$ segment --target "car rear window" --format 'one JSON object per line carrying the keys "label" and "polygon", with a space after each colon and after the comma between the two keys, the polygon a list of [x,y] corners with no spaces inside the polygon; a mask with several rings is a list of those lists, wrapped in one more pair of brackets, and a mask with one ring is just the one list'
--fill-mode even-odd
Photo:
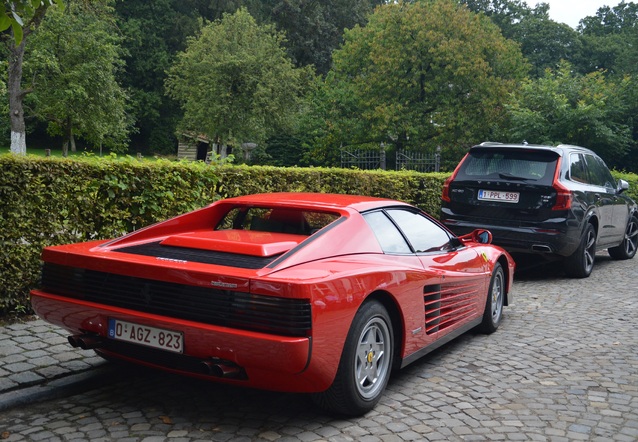
{"label": "car rear window", "polygon": [[545,185],[551,185],[552,183],[557,162],[558,155],[552,151],[529,150],[497,150],[491,149],[487,150],[473,149],[463,162],[456,177],[457,181],[474,181],[478,179],[503,180],[517,180],[534,182]]}
{"label": "car rear window", "polygon": [[216,227],[216,230],[236,229],[269,232],[288,233],[302,235],[310,235],[336,220],[339,216],[338,214],[325,212],[309,211],[300,209],[280,207],[275,208],[265,207],[246,207],[242,206],[232,208],[228,211]]}

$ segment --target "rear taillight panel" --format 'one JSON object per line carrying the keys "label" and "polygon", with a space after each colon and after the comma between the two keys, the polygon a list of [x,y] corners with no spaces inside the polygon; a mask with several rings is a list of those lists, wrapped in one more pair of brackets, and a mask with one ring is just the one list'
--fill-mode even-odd
{"label": "rear taillight panel", "polygon": [[556,211],[565,210],[569,210],[571,207],[573,197],[572,193],[569,189],[559,182],[560,171],[561,169],[561,162],[562,158],[558,158],[557,164],[552,186],[556,192],[556,199],[552,210]]}
{"label": "rear taillight panel", "polygon": [[443,186],[441,199],[446,202],[451,202],[450,193],[450,186],[451,182],[455,179],[461,166],[469,154],[468,152],[464,157],[458,164],[451,176],[446,179]]}

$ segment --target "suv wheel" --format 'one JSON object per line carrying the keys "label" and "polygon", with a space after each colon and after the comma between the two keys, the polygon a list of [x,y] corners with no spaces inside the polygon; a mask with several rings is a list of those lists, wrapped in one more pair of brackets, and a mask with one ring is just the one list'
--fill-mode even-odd
{"label": "suv wheel", "polygon": [[628,222],[623,240],[619,246],[607,249],[611,258],[618,260],[630,259],[634,257],[636,253],[638,245],[638,218],[634,215],[630,217]]}
{"label": "suv wheel", "polygon": [[564,269],[568,276],[576,278],[583,278],[587,277],[591,274],[594,264],[596,249],[596,233],[593,225],[588,223],[586,227],[579,246],[577,250],[570,256],[565,259],[564,264]]}

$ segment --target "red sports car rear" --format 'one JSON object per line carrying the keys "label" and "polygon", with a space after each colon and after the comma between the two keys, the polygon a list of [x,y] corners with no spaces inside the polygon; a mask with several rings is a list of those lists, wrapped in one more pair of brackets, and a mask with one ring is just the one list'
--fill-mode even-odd
{"label": "red sports car rear", "polygon": [[205,379],[272,390],[312,393],[319,406],[343,414],[363,414],[379,401],[393,368],[400,368],[477,325],[490,334],[501,324],[503,306],[508,305],[515,264],[504,250],[489,244],[492,236],[484,230],[459,238],[422,211],[399,201],[348,195],[283,193],[255,195],[221,200],[205,208],[154,225],[117,239],[45,248],[42,287],[32,292],[32,305],[39,316],[70,331],[69,342],[75,347],[94,350],[102,355]]}

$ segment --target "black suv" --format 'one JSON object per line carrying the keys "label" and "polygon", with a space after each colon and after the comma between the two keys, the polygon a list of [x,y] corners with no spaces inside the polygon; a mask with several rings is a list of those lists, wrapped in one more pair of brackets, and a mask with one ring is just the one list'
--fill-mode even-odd
{"label": "black suv", "polygon": [[471,148],[443,186],[441,220],[458,235],[468,233],[477,228],[486,228],[492,232],[493,242],[514,254],[539,254],[549,258],[562,258],[567,275],[574,277],[588,277],[592,271],[596,250],[606,249],[613,259],[631,259],[636,253],[638,242],[638,211],[635,201],[622,193],[629,188],[625,180],[615,181],[602,159],[589,149],[570,145],[548,146],[520,144],[483,143]]}

